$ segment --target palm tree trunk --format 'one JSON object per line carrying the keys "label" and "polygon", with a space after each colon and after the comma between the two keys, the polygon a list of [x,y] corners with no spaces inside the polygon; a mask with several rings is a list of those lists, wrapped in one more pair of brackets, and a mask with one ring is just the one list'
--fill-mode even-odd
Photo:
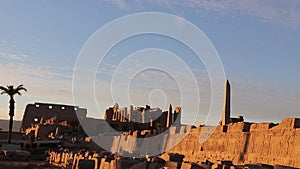
{"label": "palm tree trunk", "polygon": [[12,129],[13,125],[13,116],[10,116],[9,127],[8,140],[8,144],[12,143],[11,142]]}
{"label": "palm tree trunk", "polygon": [[10,118],[9,125],[8,142],[9,145],[11,142],[12,130],[13,124],[14,108],[15,108],[14,105],[15,102],[12,96],[10,97],[9,114]]}

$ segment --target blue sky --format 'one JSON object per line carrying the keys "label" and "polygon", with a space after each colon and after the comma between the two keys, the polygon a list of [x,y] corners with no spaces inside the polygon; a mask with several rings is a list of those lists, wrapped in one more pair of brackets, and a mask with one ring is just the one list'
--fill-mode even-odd
{"label": "blue sky", "polygon": [[[230,80],[232,85],[232,116],[243,115],[247,121],[273,121],[277,122],[286,117],[299,117],[300,111],[300,73],[299,69],[300,59],[300,2],[296,0],[281,1],[277,0],[249,0],[245,1],[229,0],[214,1],[204,0],[142,0],[127,1],[123,0],[110,0],[84,1],[69,0],[61,1],[57,0],[25,1],[3,0],[0,3],[0,85],[24,83],[28,90],[24,95],[16,98],[17,102],[16,119],[22,119],[26,103],[41,102],[48,102],[72,104],[72,78],[74,65],[81,49],[90,36],[100,28],[111,21],[123,16],[140,12],[162,12],[179,16],[191,22],[204,32],[216,49],[223,64],[226,75]],[[143,48],[162,48],[173,52],[182,57],[195,74],[203,100],[210,98],[208,84],[208,78],[203,65],[194,55],[181,44],[169,38],[152,35],[131,38],[118,45],[109,53],[104,61],[100,66],[96,81],[100,84],[96,89],[98,98],[102,109],[111,105],[111,100],[102,98],[106,96],[101,93],[101,84],[106,85],[114,71],[123,57]],[[148,86],[147,80],[141,76],[136,78],[132,88],[140,95]],[[8,98],[0,95],[0,118],[8,119]],[[161,82],[161,86],[172,86],[168,80],[163,80],[163,76],[157,76],[151,72],[143,74],[154,81]],[[189,123],[194,120],[188,107],[183,107],[186,115],[184,121]],[[139,99],[135,103],[141,105],[148,104],[146,97]],[[89,109],[89,115],[99,117],[95,109]],[[207,111],[207,106],[203,103],[198,111],[203,112]],[[158,100],[156,105],[161,105],[159,98],[154,96]],[[90,108],[89,103],[80,106]],[[177,97],[174,91],[169,96]],[[123,105],[121,100],[120,106],[129,106]],[[175,98],[172,102],[178,102]],[[175,64],[170,61],[170,65]]]}

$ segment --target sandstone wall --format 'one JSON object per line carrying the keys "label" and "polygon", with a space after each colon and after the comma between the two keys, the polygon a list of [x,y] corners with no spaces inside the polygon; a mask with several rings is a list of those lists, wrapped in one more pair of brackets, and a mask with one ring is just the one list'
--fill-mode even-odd
{"label": "sandstone wall", "polygon": [[[192,129],[187,126],[182,126],[180,129],[172,128],[160,138],[150,137],[144,140],[142,139],[131,138],[130,136],[116,136],[113,140],[109,141],[111,149],[110,151],[114,153],[119,153],[126,152],[139,154],[146,151],[151,157],[152,153],[161,152],[167,152],[161,157],[168,158],[167,153],[177,153],[185,155],[184,160],[190,162],[201,162],[207,160],[212,162],[216,162],[219,160],[231,160],[235,165],[257,163],[276,165],[276,164],[300,168],[300,119],[285,119],[278,125],[271,123],[263,123],[257,124],[241,122],[236,123],[232,123],[227,126],[208,127],[204,126]],[[104,141],[102,136],[100,140]]]}
{"label": "sandstone wall", "polygon": [[271,165],[278,164],[300,168],[300,130],[299,125],[300,119],[284,119],[279,125],[275,126],[271,123],[254,124],[241,122],[239,123],[229,124],[227,128],[223,126],[218,126],[214,129],[213,133],[207,140],[202,143],[203,137],[210,136],[202,131],[210,131],[212,128],[204,127],[199,127],[191,130],[191,132],[176,146],[168,151],[168,153],[179,153],[185,155],[185,161],[196,162],[203,161],[207,159],[213,162],[220,160],[232,160],[234,164],[256,163],[273,164]]}
{"label": "sandstone wall", "polygon": [[156,136],[141,138],[137,138],[130,136],[120,135],[122,136],[114,136],[113,140],[109,140],[107,141],[105,140],[105,136],[101,136],[99,141],[103,142],[101,143],[107,142],[108,144],[109,145],[105,147],[111,147],[109,151],[113,153],[118,153],[122,155],[123,152],[127,152],[134,155],[131,156],[134,156],[139,157],[139,155],[145,155],[145,153],[150,156],[161,154],[165,152],[179,143],[180,143],[180,141],[184,139],[188,132],[189,131],[191,130],[191,126],[183,126],[179,129],[181,130],[176,130],[176,127],[172,127],[167,131],[162,134]]}

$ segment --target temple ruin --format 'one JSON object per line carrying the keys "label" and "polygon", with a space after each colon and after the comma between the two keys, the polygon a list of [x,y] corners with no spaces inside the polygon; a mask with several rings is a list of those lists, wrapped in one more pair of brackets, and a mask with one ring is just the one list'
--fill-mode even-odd
{"label": "temple ruin", "polygon": [[[78,167],[82,161],[93,163],[94,169],[109,168],[116,168],[117,163],[124,160],[121,165],[125,165],[142,164],[139,160],[122,158],[112,154],[119,154],[130,153],[138,156],[140,152],[136,150],[140,147],[145,148],[148,153],[157,151],[162,153],[159,160],[164,162],[161,167],[189,169],[196,165],[206,168],[237,168],[242,165],[246,165],[249,169],[253,166],[260,168],[289,168],[296,167],[300,168],[300,118],[284,118],[280,124],[268,122],[262,123],[244,122],[243,115],[236,118],[230,117],[231,95],[231,86],[227,79],[224,85],[224,98],[222,116],[219,125],[215,126],[211,126],[201,125],[197,127],[181,124],[181,107],[175,107],[174,111],[171,104],[166,112],[158,108],[152,108],[147,105],[144,107],[135,107],[132,105],[120,108],[118,104],[108,108],[105,112],[104,119],[95,119],[86,117],[88,110],[75,106],[59,105],[55,104],[41,103],[30,104],[26,106],[22,124],[22,131],[28,134],[34,134],[37,139],[61,139],[61,136],[68,139],[68,135],[76,134],[80,126],[79,120],[86,120],[86,125],[94,132],[93,135],[98,136],[102,140],[110,129],[103,129],[104,123],[108,124],[115,130],[123,134],[115,135],[109,141],[110,149],[110,153],[102,152],[90,154],[88,153],[60,152],[52,151],[50,157],[53,161],[49,160],[51,165],[63,166],[67,165],[67,161],[72,161],[72,167]],[[160,141],[149,142],[147,139],[139,140],[135,137],[150,138],[155,135],[156,134],[162,134]],[[144,161],[145,166],[158,162],[156,161]],[[85,137],[85,135],[81,135],[77,137]],[[203,136],[208,136],[204,139],[203,140]],[[173,146],[169,146],[175,143],[177,143]]]}
{"label": "temple ruin", "polygon": [[172,125],[181,126],[181,107],[177,106],[173,113],[171,103],[169,106],[168,111],[163,111],[158,108],[151,108],[148,104],[144,107],[134,107],[131,104],[128,110],[127,107],[119,108],[119,105],[116,103],[113,107],[109,107],[105,112],[104,118],[112,127],[118,131],[134,131],[138,130],[139,131],[146,130],[165,129],[171,127]]}

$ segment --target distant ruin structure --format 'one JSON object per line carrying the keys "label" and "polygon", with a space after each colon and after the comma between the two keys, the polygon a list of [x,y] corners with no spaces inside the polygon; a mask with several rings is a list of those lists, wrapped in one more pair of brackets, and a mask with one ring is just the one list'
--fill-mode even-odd
{"label": "distant ruin structure", "polygon": [[[142,133],[149,133],[153,135],[159,133],[172,126],[181,126],[181,107],[176,107],[173,113],[171,104],[167,112],[157,108],[152,108],[147,105],[144,107],[133,107],[131,104],[129,108],[125,107],[120,108],[117,102],[113,107],[109,107],[105,112],[104,119],[96,119],[87,117],[87,109],[76,106],[68,105],[45,103],[35,103],[33,104],[28,104],[25,110],[21,126],[21,132],[27,135],[31,135],[38,139],[62,138],[78,136],[82,137],[87,136],[83,129],[83,123],[89,130],[88,136],[96,136],[100,134],[104,134],[113,130],[108,126],[110,126],[117,131],[122,132],[127,132],[127,134],[132,135],[137,134],[137,138]],[[84,122],[81,124],[80,121]]]}
{"label": "distant ruin structure", "polygon": [[103,131],[105,131],[103,123],[107,123],[102,119],[96,119],[87,117],[87,109],[76,106],[68,105],[57,104],[45,103],[36,103],[32,104],[28,104],[25,109],[21,126],[21,132],[27,135],[31,135],[38,139],[43,139],[69,137],[82,137],[87,136],[83,129],[78,119],[85,121],[84,125],[89,125],[88,127],[95,132],[91,134],[97,135]]}
{"label": "distant ruin structure", "polygon": [[28,104],[25,109],[24,113],[21,127],[24,129],[31,127],[32,124],[42,124],[46,123],[51,124],[56,124],[60,123],[65,122],[69,123],[73,125],[78,125],[78,119],[76,113],[76,111],[80,119],[81,118],[85,118],[87,114],[87,109],[81,108],[77,106],[61,105],[57,104],[43,103],[36,103],[32,104]]}
{"label": "distant ruin structure", "polygon": [[[181,107],[174,107],[170,104],[167,111],[163,111],[158,108],[152,108],[147,105],[144,107],[135,107],[131,105],[128,107],[120,107],[117,103],[113,106],[105,110],[104,119],[96,119],[87,117],[87,110],[76,106],[45,103],[36,103],[27,105],[24,113],[21,130],[27,135],[34,135],[36,139],[46,140],[51,139],[71,140],[75,142],[77,138],[83,140],[91,140],[83,131],[80,121],[84,121],[85,126],[92,132],[88,136],[100,136],[100,140],[104,136],[109,135],[111,130],[116,130],[123,135],[113,135],[112,139],[109,138],[110,152],[116,154],[123,154],[130,153],[138,157],[141,153],[138,148],[142,147],[145,152],[149,153],[164,152],[161,156],[166,162],[165,167],[174,168],[179,168],[177,164],[182,163],[182,168],[191,168],[192,164],[200,164],[215,163],[211,168],[236,168],[232,165],[238,165],[251,164],[259,164],[275,168],[300,167],[300,147],[299,143],[300,139],[300,118],[284,118],[280,124],[269,123],[260,123],[244,122],[243,116],[239,116],[235,118],[231,118],[231,85],[227,79],[224,86],[224,98],[222,114],[222,118],[219,126],[209,126],[201,125],[197,127],[188,125],[181,125]],[[73,164],[79,164],[80,159],[84,159],[83,154],[93,160],[94,164],[101,167],[97,168],[110,168],[115,162],[120,160],[114,160],[114,155],[106,155],[92,156],[88,153],[77,154],[73,156]],[[63,156],[61,150],[58,154],[53,151],[50,157],[50,162],[55,165],[65,165],[68,160],[56,160],[60,158],[68,159],[67,151]],[[134,139],[137,137],[145,138],[154,136],[161,133],[163,139],[149,143],[146,139]],[[222,165],[218,165],[220,161]]]}
{"label": "distant ruin structure", "polygon": [[[87,117],[87,110],[76,106],[45,103],[41,103],[27,104],[22,123],[22,132],[28,135],[34,135],[36,139],[61,139],[65,141],[78,138],[88,138],[84,132],[79,121],[85,121],[85,125],[92,131],[88,136],[103,136],[111,134],[109,131],[114,130],[119,131],[123,135],[114,135],[113,139],[109,139],[110,148],[109,152],[121,154],[131,153],[137,156],[141,155],[138,149],[142,146],[147,153],[156,152],[166,152],[160,156],[168,161],[165,166],[170,167],[178,166],[174,162],[182,163],[182,167],[187,165],[183,161],[202,164],[208,161],[216,164],[213,168],[231,168],[232,164],[237,165],[249,164],[278,165],[300,168],[300,147],[299,143],[300,139],[300,118],[289,118],[283,119],[281,123],[277,124],[271,123],[260,123],[244,122],[243,115],[232,119],[230,110],[231,88],[230,84],[227,79],[224,86],[224,98],[222,114],[222,118],[219,126],[209,126],[201,125],[197,127],[181,124],[181,107],[174,107],[170,104],[167,111],[163,111],[158,108],[152,108],[147,105],[144,107],[135,107],[131,105],[128,107],[121,107],[116,103],[113,107],[109,107],[105,112],[104,119],[96,119]],[[102,168],[108,168],[112,163],[111,156],[107,156],[107,158],[92,158],[98,166],[100,163]],[[161,133],[163,136],[161,140],[150,144],[146,139],[135,139],[135,137],[151,137]],[[81,156],[76,155],[73,160],[79,163]],[[220,160],[221,162],[228,162],[229,165],[219,165]],[[199,140],[208,135],[208,137],[202,141]],[[171,147],[172,143],[178,143]],[[68,156],[60,156],[65,158]]]}
{"label": "distant ruin structure", "polygon": [[105,112],[104,118],[112,127],[118,131],[136,131],[160,129],[165,129],[171,127],[172,125],[181,126],[181,107],[176,107],[173,113],[172,109],[172,104],[169,105],[168,111],[163,111],[158,108],[151,108],[148,104],[144,107],[133,107],[131,104],[128,110],[127,107],[119,108],[119,105],[116,103],[113,107],[109,107]]}

